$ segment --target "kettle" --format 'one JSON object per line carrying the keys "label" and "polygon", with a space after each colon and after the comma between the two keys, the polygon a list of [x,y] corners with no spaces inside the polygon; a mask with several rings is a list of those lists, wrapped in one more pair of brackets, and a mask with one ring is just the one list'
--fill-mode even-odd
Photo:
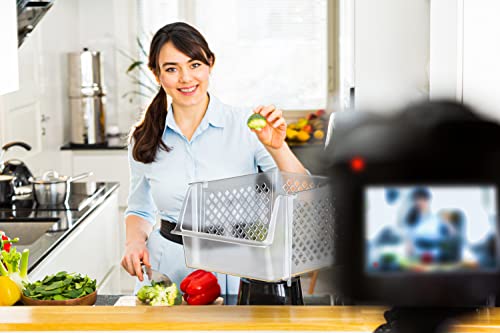
{"label": "kettle", "polygon": [[31,146],[26,143],[18,141],[14,141],[4,144],[0,153],[0,175],[10,175],[14,177],[13,184],[15,188],[23,186],[30,185],[29,178],[33,176],[31,172],[24,162],[18,159],[11,159],[5,162],[3,158],[7,150],[15,146],[19,146],[29,151],[31,150]]}

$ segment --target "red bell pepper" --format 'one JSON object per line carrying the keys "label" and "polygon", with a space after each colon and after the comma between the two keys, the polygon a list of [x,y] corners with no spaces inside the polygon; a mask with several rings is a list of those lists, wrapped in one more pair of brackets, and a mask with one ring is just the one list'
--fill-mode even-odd
{"label": "red bell pepper", "polygon": [[19,239],[17,238],[11,239],[2,231],[0,231],[0,251],[3,250],[7,251],[5,252],[10,252],[11,247],[12,243],[16,243]]}
{"label": "red bell pepper", "polygon": [[213,303],[219,296],[221,291],[220,287],[214,274],[203,270],[196,270],[187,276],[180,284],[180,289],[185,293],[183,296],[186,302],[190,305],[204,305]]}

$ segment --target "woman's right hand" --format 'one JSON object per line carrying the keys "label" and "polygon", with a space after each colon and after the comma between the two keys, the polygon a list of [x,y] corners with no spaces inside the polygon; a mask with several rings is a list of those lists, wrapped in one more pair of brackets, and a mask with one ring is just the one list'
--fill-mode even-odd
{"label": "woman's right hand", "polygon": [[125,247],[125,253],[121,261],[122,267],[132,276],[137,276],[140,281],[143,281],[144,277],[143,278],[142,263],[149,268],[151,267],[149,257],[149,253],[147,249],[145,241],[133,241],[127,243]]}

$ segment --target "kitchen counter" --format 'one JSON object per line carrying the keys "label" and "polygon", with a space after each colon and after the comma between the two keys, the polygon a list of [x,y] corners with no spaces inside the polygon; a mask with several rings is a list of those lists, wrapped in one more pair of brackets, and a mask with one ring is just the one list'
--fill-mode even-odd
{"label": "kitchen counter", "polygon": [[[66,307],[0,307],[0,327],[2,331],[20,330],[27,331],[43,330],[48,331],[63,331],[76,330],[80,331],[97,330],[101,331],[130,330],[150,331],[171,330],[206,331],[210,330],[241,331],[269,330],[286,331],[294,330],[305,331],[354,332],[371,332],[384,322],[382,307],[277,306],[208,306],[142,307]],[[482,310],[470,316],[461,318],[451,327],[450,332],[498,332],[500,324],[500,308]]]}
{"label": "kitchen counter", "polygon": [[108,137],[106,142],[101,144],[78,144],[68,143],[60,147],[61,150],[126,150],[128,147],[128,133],[124,133],[112,138]]}
{"label": "kitchen counter", "polygon": [[[77,228],[80,224],[84,223],[87,216],[88,216],[100,206],[102,202],[118,189],[119,184],[114,182],[108,182],[106,183],[95,183],[97,188],[96,193],[81,202],[85,205],[81,209],[71,210],[63,210],[37,209],[36,205],[31,209],[19,211],[15,214],[9,211],[4,210],[0,211],[0,221],[9,223],[9,228],[15,230],[15,223],[24,223],[26,222],[35,224],[44,221],[53,222],[53,226],[33,242],[24,246],[20,244],[15,244],[19,252],[28,247],[30,251],[28,270],[29,274],[36,266],[42,260],[63,240]],[[13,233],[12,236],[18,236]]]}

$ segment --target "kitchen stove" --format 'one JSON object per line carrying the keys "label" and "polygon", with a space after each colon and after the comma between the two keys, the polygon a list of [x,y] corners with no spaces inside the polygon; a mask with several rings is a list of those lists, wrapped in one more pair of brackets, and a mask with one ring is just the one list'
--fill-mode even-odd
{"label": "kitchen stove", "polygon": [[97,182],[77,182],[71,184],[70,194],[68,198],[67,204],[53,205],[38,205],[31,195],[21,200],[15,200],[11,205],[0,207],[0,221],[31,221],[42,220],[46,221],[47,219],[57,221],[62,212],[68,213],[81,211],[83,209],[105,190],[105,183]]}

